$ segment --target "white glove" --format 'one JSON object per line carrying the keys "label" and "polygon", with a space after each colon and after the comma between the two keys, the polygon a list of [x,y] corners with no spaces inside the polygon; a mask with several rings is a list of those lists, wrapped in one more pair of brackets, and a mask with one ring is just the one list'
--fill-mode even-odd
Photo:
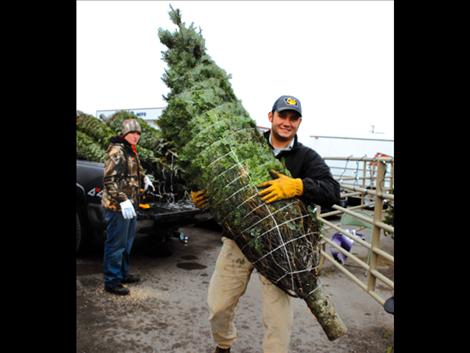
{"label": "white glove", "polygon": [[126,200],[126,201],[120,203],[121,211],[122,209],[122,214],[125,219],[130,219],[137,216],[133,205],[131,201],[130,200]]}
{"label": "white glove", "polygon": [[144,186],[145,184],[144,188],[145,192],[150,186],[152,188],[153,192],[155,192],[155,188],[149,177],[146,174],[144,177]]}

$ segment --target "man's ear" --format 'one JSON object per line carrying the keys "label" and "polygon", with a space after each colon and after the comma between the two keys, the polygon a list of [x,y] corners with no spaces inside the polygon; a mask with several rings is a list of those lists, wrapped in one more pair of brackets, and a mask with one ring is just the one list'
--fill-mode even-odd
{"label": "man's ear", "polygon": [[271,112],[268,113],[268,118],[271,123],[273,122],[273,113]]}

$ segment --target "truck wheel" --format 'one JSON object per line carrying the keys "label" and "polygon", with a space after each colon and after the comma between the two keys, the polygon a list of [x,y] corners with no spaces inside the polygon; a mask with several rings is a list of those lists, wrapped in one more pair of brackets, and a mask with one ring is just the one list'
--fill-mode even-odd
{"label": "truck wheel", "polygon": [[81,247],[82,239],[82,227],[79,215],[77,210],[76,212],[76,253],[78,253]]}

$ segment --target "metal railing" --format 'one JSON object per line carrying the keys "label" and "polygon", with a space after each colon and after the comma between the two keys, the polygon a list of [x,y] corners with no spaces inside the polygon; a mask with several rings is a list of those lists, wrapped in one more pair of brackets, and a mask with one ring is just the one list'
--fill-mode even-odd
{"label": "metal railing", "polygon": [[[379,270],[379,258],[383,258],[387,262],[394,264],[394,256],[381,249],[381,235],[385,232],[393,237],[395,227],[384,222],[384,204],[386,200],[392,207],[394,199],[393,190],[393,177],[394,169],[393,158],[327,157],[323,160],[345,161],[345,166],[342,171],[347,171],[348,162],[354,161],[358,164],[363,163],[363,168],[349,168],[354,170],[354,175],[345,176],[343,172],[339,179],[342,191],[341,198],[359,198],[361,204],[345,208],[338,205],[333,205],[334,211],[322,213],[320,208],[317,214],[319,221],[324,224],[321,236],[321,253],[320,270],[325,260],[329,260],[332,264],[382,305],[386,301],[377,291],[377,279],[390,288],[394,290],[394,281],[383,274]],[[371,225],[371,236],[369,242],[352,233],[347,229],[326,219],[326,218],[335,215],[346,215]],[[333,229],[366,248],[368,252],[367,261],[364,261],[329,238],[325,231],[329,229]],[[356,276],[343,264],[334,259],[326,250],[327,244],[353,261],[366,270],[367,278],[366,283]],[[366,207],[370,208],[373,204],[373,216],[371,217],[356,211]],[[354,179],[356,184],[345,183],[342,181]],[[337,166],[329,168],[342,169]],[[368,180],[370,185],[365,185]],[[385,177],[388,171],[389,177]],[[360,172],[362,176],[358,178]]]}

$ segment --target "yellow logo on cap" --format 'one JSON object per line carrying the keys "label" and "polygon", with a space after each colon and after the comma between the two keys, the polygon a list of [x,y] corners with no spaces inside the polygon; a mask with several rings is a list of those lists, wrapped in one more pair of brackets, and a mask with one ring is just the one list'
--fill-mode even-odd
{"label": "yellow logo on cap", "polygon": [[288,99],[287,97],[286,103],[290,105],[297,105],[297,101],[294,98],[290,97]]}

